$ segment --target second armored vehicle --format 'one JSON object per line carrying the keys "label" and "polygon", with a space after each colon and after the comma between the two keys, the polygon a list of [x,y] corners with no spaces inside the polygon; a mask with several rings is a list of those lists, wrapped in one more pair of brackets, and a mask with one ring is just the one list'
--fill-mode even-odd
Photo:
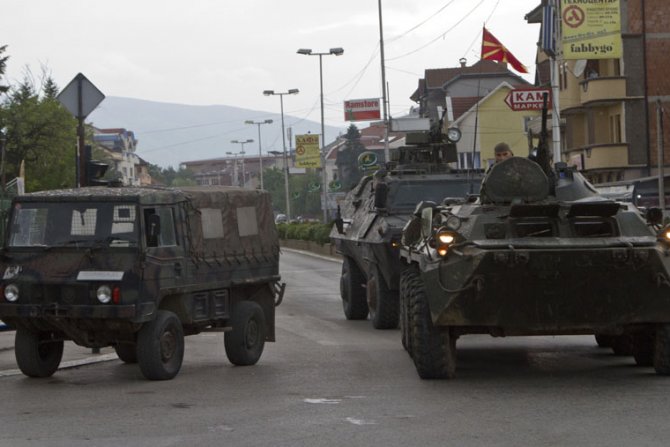
{"label": "second armored vehicle", "polygon": [[364,177],[354,189],[348,193],[340,210],[340,216],[331,232],[331,237],[343,259],[340,288],[345,318],[352,320],[366,319],[369,314],[374,327],[378,329],[397,328],[399,319],[398,291],[401,266],[398,252],[402,229],[410,218],[417,203],[422,200],[431,200],[437,203],[450,197],[462,200],[469,194],[478,192],[481,178],[480,174],[453,171],[448,164],[457,160],[455,143],[460,137],[460,132],[454,128],[447,137],[437,129],[432,132],[407,134],[408,145],[399,149],[397,160],[371,175]]}
{"label": "second armored vehicle", "polygon": [[279,245],[268,193],[234,188],[122,188],[93,187],[28,194],[13,199],[5,247],[1,253],[0,265],[3,272],[0,299],[0,318],[16,330],[15,351],[18,366],[25,375],[32,377],[49,377],[56,371],[61,361],[65,339],[90,348],[113,346],[122,362],[138,364],[145,378],[155,380],[171,379],[179,372],[184,354],[184,336],[206,331],[224,331],[223,339],[228,360],[237,365],[253,365],[260,359],[265,341],[275,340],[275,307],[281,300],[283,290],[278,273]]}
{"label": "second armored vehicle", "polygon": [[401,327],[403,345],[412,357],[419,376],[426,379],[454,377],[456,369],[456,340],[464,334],[490,334],[494,336],[591,334],[613,338],[630,337],[635,358],[639,365],[654,365],[658,374],[670,374],[670,228],[660,231],[658,213],[651,213],[647,222],[634,206],[603,199],[580,174],[560,163],[551,171],[543,169],[540,164],[526,158],[513,157],[493,166],[484,179],[479,203],[436,206],[427,202],[418,206],[414,218],[404,230],[401,253],[405,266],[400,279]]}

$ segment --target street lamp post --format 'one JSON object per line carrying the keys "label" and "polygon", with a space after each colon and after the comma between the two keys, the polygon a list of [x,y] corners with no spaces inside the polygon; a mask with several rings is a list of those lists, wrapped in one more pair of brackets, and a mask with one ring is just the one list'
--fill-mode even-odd
{"label": "street lamp post", "polygon": [[241,151],[238,153],[242,155],[242,187],[245,187],[246,183],[245,162],[245,155],[244,146],[245,144],[254,142],[254,140],[252,139],[248,139],[243,141],[235,140],[231,140],[231,143],[238,144],[242,145],[241,146]]}
{"label": "street lamp post", "polygon": [[284,157],[284,164],[285,174],[284,178],[285,182],[285,190],[286,210],[287,220],[290,221],[291,217],[290,208],[289,185],[289,169],[287,152],[286,148],[285,127],[284,123],[283,100],[283,95],[299,94],[299,89],[290,89],[285,92],[276,92],[273,90],[264,90],[263,93],[265,96],[280,95],[281,124],[282,130],[282,141]]}
{"label": "street lamp post", "polygon": [[322,181],[323,218],[323,222],[327,224],[327,178],[326,165],[325,142],[324,108],[323,89],[323,80],[322,57],[324,55],[332,55],[339,56],[343,54],[344,50],[340,47],[332,48],[327,52],[316,53],[309,49],[298,49],[296,53],[311,56],[319,56],[320,90],[321,122],[321,147]]}
{"label": "street lamp post", "polygon": [[261,132],[260,128],[262,124],[272,124],[274,120],[268,119],[262,121],[256,122],[252,120],[245,120],[245,124],[254,124],[258,126],[258,137],[259,157],[259,161],[260,183],[260,188],[264,190],[263,175],[263,164],[262,153],[261,136]]}

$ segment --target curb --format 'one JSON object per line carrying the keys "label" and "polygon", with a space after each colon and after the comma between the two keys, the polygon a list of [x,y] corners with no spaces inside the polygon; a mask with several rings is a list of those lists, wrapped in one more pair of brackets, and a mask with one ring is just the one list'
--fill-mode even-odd
{"label": "curb", "polygon": [[318,254],[308,251],[285,247],[281,247],[281,250],[284,251],[296,253],[305,255],[337,263],[341,263],[342,261],[341,259],[329,256],[322,255]]}
{"label": "curb", "polygon": [[[81,359],[62,362],[58,368],[58,370],[74,368],[81,366],[92,364],[105,362],[115,360],[119,358],[114,352],[109,354],[105,354],[94,357],[89,357]],[[7,377],[11,376],[22,375],[22,372],[18,369],[13,369],[9,370],[0,371],[0,377]]]}

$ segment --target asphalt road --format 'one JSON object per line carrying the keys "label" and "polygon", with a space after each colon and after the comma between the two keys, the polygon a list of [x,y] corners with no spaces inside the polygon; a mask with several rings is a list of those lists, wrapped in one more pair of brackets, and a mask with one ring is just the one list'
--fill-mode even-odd
{"label": "asphalt road", "polygon": [[203,334],[187,338],[185,361],[180,373],[173,381],[153,382],[144,380],[136,367],[116,360],[60,370],[51,379],[29,379],[19,375],[0,376],[0,447],[41,446],[400,446],[649,446],[666,445],[670,435],[668,423],[670,379],[656,376],[651,368],[635,367],[632,358],[614,356],[608,350],[597,348],[592,337],[548,337],[496,339],[486,336],[465,336],[459,339],[458,378],[452,381],[422,381],[416,374],[410,358],[401,347],[398,330],[375,331],[368,321],[345,321],[339,297],[339,263],[285,251],[281,260],[282,276],[289,286],[277,316],[277,342],[268,344],[258,365],[236,368],[226,361],[221,334]]}

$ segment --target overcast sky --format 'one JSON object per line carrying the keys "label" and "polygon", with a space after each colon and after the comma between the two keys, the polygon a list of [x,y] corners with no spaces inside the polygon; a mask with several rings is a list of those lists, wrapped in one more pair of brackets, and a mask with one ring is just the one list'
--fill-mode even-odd
{"label": "overcast sky", "polygon": [[[298,48],[310,48],[315,52],[325,52],[334,47],[343,47],[343,56],[323,56],[323,70],[326,123],[345,128],[342,103],[346,99],[381,97],[378,0],[341,0],[334,2],[319,0],[113,0],[3,0],[0,45],[7,45],[8,65],[7,76],[11,82],[21,80],[28,66],[36,77],[45,66],[59,86],[64,87],[78,72],[82,72],[106,95],[194,105],[227,105],[271,112],[279,112],[279,98],[262,96],[262,90],[285,91],[296,87],[301,93],[284,99],[285,113],[320,122],[319,93],[319,57],[295,54]],[[532,71],[525,78],[532,82],[539,27],[525,23],[524,15],[539,4],[541,0],[382,0],[387,81],[390,89],[390,110],[393,117],[406,113],[413,104],[409,99],[425,69],[455,67],[462,56],[472,65],[479,57],[483,24]]]}

